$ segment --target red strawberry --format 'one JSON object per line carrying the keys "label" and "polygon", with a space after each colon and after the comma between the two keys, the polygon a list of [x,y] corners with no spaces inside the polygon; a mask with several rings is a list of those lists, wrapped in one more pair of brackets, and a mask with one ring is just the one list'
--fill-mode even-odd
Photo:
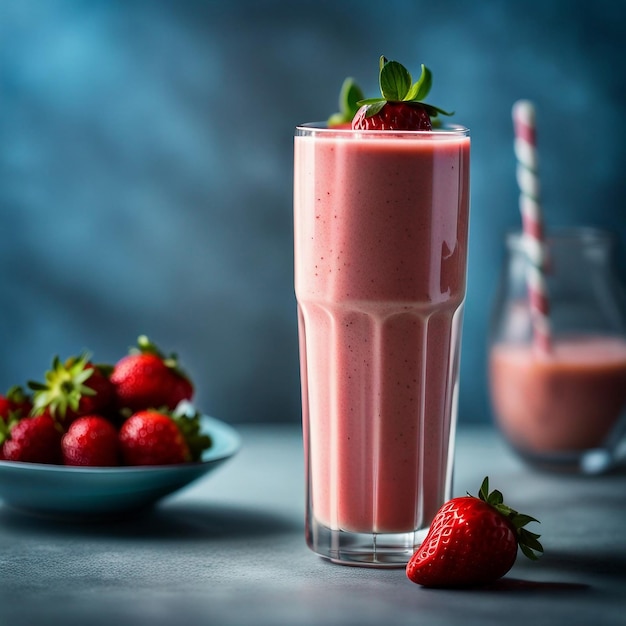
{"label": "red strawberry", "polygon": [[414,83],[410,74],[404,66],[395,61],[389,61],[381,55],[379,81],[382,98],[367,99],[358,101],[359,108],[352,121],[352,129],[357,130],[395,130],[428,131],[432,130],[432,118],[436,118],[439,114],[452,115],[443,110],[423,102],[432,85],[432,74],[426,66],[422,65],[420,78]]}
{"label": "red strawberry", "polygon": [[28,394],[25,393],[22,387],[18,386],[14,386],[9,389],[5,395],[0,395],[0,417],[7,423],[13,419],[19,419],[29,414],[32,408],[32,401]]}
{"label": "red strawberry", "polygon": [[10,425],[0,438],[4,441],[2,445],[2,458],[6,460],[38,463],[57,464],[61,463],[61,432],[56,422],[47,413],[37,416],[24,418]]}
{"label": "red strawberry", "polygon": [[10,401],[6,395],[0,395],[0,416],[5,422],[8,421],[10,414],[12,410]]}
{"label": "red strawberry", "polygon": [[369,115],[370,109],[367,105],[362,106],[356,114],[352,123],[352,128],[356,130],[413,130],[428,131],[432,130],[431,120],[425,108],[419,104],[412,104],[401,102],[386,102],[377,113]]}
{"label": "red strawberry", "polygon": [[94,365],[89,359],[88,355],[84,354],[78,357],[71,357],[63,364],[58,357],[54,357],[51,369],[45,373],[45,383],[29,381],[28,386],[34,391],[33,398],[33,413],[38,414],[47,411],[61,423],[68,424],[79,416],[96,413],[100,414],[106,412],[112,403],[113,395],[113,387],[108,377],[108,366]]}
{"label": "red strawberry", "polygon": [[495,581],[508,572],[516,560],[518,545],[527,557],[535,561],[544,549],[538,540],[539,536],[522,527],[537,520],[527,515],[521,514],[504,504],[502,494],[496,490],[489,494],[488,478],[484,478],[478,497],[468,496],[455,498],[443,505],[436,515],[424,540],[407,565],[406,572],[410,580],[426,587],[455,587],[484,585]]}
{"label": "red strawberry", "polygon": [[167,408],[173,410],[183,400],[190,400],[193,395],[193,385],[185,373],[180,369],[176,355],[165,357],[156,346],[145,336],[139,336],[136,347],[115,365],[110,379],[113,385],[118,408],[125,408],[135,411],[150,408],[154,409]]}
{"label": "red strawberry", "polygon": [[210,438],[200,433],[199,415],[180,415],[164,411],[144,410],[135,413],[124,422],[120,429],[119,438],[123,460],[126,465],[167,465],[199,460],[202,450],[211,444]]}
{"label": "red strawberry", "polygon": [[69,427],[67,431],[62,437],[61,446],[64,464],[74,466],[97,466],[102,467],[119,465],[119,451],[118,432],[111,422],[99,415],[88,415],[77,418]]}

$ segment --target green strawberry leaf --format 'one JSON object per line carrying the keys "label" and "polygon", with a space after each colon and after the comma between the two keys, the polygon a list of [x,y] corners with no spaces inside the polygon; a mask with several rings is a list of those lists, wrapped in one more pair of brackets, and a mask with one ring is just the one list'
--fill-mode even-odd
{"label": "green strawberry leaf", "polygon": [[489,494],[488,499],[489,504],[495,506],[499,505],[503,503],[503,496],[501,492],[497,490],[495,490]]}
{"label": "green strawberry leaf", "polygon": [[188,403],[181,403],[177,409],[170,414],[183,435],[189,448],[192,462],[197,462],[201,460],[203,451],[211,447],[213,443],[211,436],[201,431],[201,413],[197,411]]}
{"label": "green strawberry leaf", "polygon": [[510,522],[516,533],[518,544],[523,554],[532,560],[537,560],[543,552],[543,546],[538,540],[540,535],[527,530],[524,526],[532,522],[540,522],[535,518],[525,514],[519,513],[504,503],[502,493],[497,490],[489,492],[489,478],[485,477],[480,487],[478,497],[491,506]]}
{"label": "green strawberry leaf", "polygon": [[380,112],[380,111],[387,102],[379,99],[371,103],[368,107],[366,113],[366,117],[371,117],[376,114]]}
{"label": "green strawberry leaf", "polygon": [[531,560],[536,561],[540,557],[536,554],[529,548],[525,545],[524,544],[520,544],[520,548],[522,552],[525,556]]}
{"label": "green strawberry leaf", "polygon": [[542,544],[538,541],[539,535],[531,532],[524,528],[520,528],[520,535],[523,540],[521,543],[531,549],[539,552],[543,552],[543,548]]}
{"label": "green strawberry leaf", "polygon": [[10,431],[12,424],[3,420],[5,419],[0,418],[0,446],[10,437]]}
{"label": "green strawberry leaf", "polygon": [[358,86],[353,78],[347,78],[344,82],[341,90],[339,103],[341,111],[349,115],[353,115],[359,109],[357,102],[363,98],[363,93],[360,87]]}
{"label": "green strawberry leaf", "polygon": [[535,522],[540,523],[537,519],[531,516],[519,513],[515,513],[513,517],[509,518],[516,528],[521,528],[531,522]]}
{"label": "green strawberry leaf", "polygon": [[344,81],[341,88],[339,96],[339,112],[332,114],[328,120],[328,126],[336,126],[342,124],[351,122],[359,107],[359,101],[363,99],[364,95],[361,89],[352,77],[348,77]]}
{"label": "green strawberry leaf", "polygon": [[380,72],[379,83],[382,96],[387,101],[404,101],[411,88],[412,80],[411,75],[405,67],[396,61],[389,61],[384,63]]}
{"label": "green strawberry leaf", "polygon": [[450,116],[454,115],[455,111],[448,112],[440,108],[426,103],[422,103],[422,104],[431,118],[436,117],[440,114],[446,116]]}
{"label": "green strawberry leaf", "polygon": [[487,475],[483,480],[483,481],[479,490],[479,498],[484,501],[486,502],[488,501],[489,493],[489,479]]}
{"label": "green strawberry leaf", "polygon": [[368,99],[363,99],[358,102],[359,107],[360,106],[366,105],[381,104],[385,104],[386,102],[387,101],[381,98],[366,98]]}
{"label": "green strawberry leaf", "polygon": [[537,539],[538,535],[529,532],[524,529],[520,529],[523,531],[519,541],[519,546],[523,554],[528,558],[535,561],[539,559],[543,552],[543,546]]}
{"label": "green strawberry leaf", "polygon": [[428,94],[432,86],[432,73],[423,63],[421,66],[421,74],[419,79],[411,87],[407,95],[406,100],[417,101],[423,100]]}
{"label": "green strawberry leaf", "polygon": [[84,353],[77,357],[71,357],[62,363],[57,354],[53,359],[51,368],[45,372],[45,382],[41,383],[37,381],[28,381],[27,386],[34,391],[32,415],[38,415],[48,409],[55,420],[64,420],[68,410],[77,411],[82,396],[95,396],[97,392],[85,384],[93,374],[94,370],[88,366],[90,359],[90,354]]}

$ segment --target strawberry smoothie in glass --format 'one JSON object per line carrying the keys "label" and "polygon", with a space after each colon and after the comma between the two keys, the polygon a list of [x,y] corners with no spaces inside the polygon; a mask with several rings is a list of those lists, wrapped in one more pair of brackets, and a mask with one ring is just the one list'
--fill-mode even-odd
{"label": "strawberry smoothie in glass", "polygon": [[468,129],[455,126],[434,130],[355,130],[314,124],[298,126],[295,137],[294,217],[295,234],[295,289],[298,303],[304,439],[307,486],[306,537],[311,549],[337,563],[383,567],[404,566],[424,537],[437,510],[450,497],[459,376],[459,354],[466,276],[468,227],[470,139]]}

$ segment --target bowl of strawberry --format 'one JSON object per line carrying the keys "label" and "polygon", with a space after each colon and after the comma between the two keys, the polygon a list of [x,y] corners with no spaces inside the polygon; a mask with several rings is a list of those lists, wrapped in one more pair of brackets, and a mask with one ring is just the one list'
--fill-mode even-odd
{"label": "bowl of strawberry", "polygon": [[62,361],[56,356],[40,381],[29,381],[24,386],[16,385],[0,396],[0,497],[7,506],[32,514],[59,517],[101,518],[124,515],[144,510],[220,465],[236,453],[240,444],[239,436],[231,426],[197,411],[192,403],[194,386],[189,376],[181,369],[176,355],[166,355],[143,334],[134,347],[114,364],[96,364],[89,354],[84,353]]}

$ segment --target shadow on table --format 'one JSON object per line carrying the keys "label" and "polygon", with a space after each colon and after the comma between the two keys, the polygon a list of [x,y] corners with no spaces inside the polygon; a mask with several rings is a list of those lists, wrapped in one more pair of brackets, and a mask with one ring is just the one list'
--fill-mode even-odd
{"label": "shadow on table", "polygon": [[[581,580],[590,579],[597,580],[598,577],[605,577],[615,580],[626,581],[626,554],[617,551],[586,553],[551,550],[541,558],[541,565],[549,569],[554,576],[558,576],[558,572],[564,572],[570,577],[574,575]],[[481,589],[484,591],[515,592],[531,591],[536,592],[554,592],[583,591],[590,589],[592,585],[584,583],[561,582],[557,580],[549,581],[524,580],[516,578],[505,577]]]}
{"label": "shadow on table", "polygon": [[561,592],[577,592],[584,591],[590,588],[589,584],[560,581],[541,581],[529,579],[522,579],[506,576],[496,581],[486,585],[451,588],[444,587],[440,588],[435,587],[434,590],[451,590],[458,593],[467,592],[474,594],[479,593],[516,593],[531,592],[535,594],[543,592],[549,594]]}
{"label": "shadow on table", "polygon": [[544,565],[554,570],[559,570],[581,575],[598,576],[604,576],[616,580],[626,581],[626,553],[622,547],[616,545],[614,550],[579,551],[551,550],[544,555],[541,560]]}
{"label": "shadow on table", "polygon": [[[525,580],[521,579],[504,577],[496,582],[481,588],[482,591],[499,592],[544,592],[548,593],[561,592],[569,592],[573,591],[577,592],[589,589],[589,585],[581,583],[550,581]],[[472,591],[477,591],[477,589],[472,589]]]}
{"label": "shadow on table", "polygon": [[24,514],[5,506],[0,506],[0,526],[16,533],[38,533],[81,536],[119,537],[146,540],[162,540],[171,539],[192,541],[197,540],[236,538],[242,536],[252,538],[293,532],[302,533],[303,522],[268,511],[245,507],[217,504],[191,503],[177,504],[173,503],[166,506],[158,506],[127,518],[94,520],[61,519],[38,517]]}

